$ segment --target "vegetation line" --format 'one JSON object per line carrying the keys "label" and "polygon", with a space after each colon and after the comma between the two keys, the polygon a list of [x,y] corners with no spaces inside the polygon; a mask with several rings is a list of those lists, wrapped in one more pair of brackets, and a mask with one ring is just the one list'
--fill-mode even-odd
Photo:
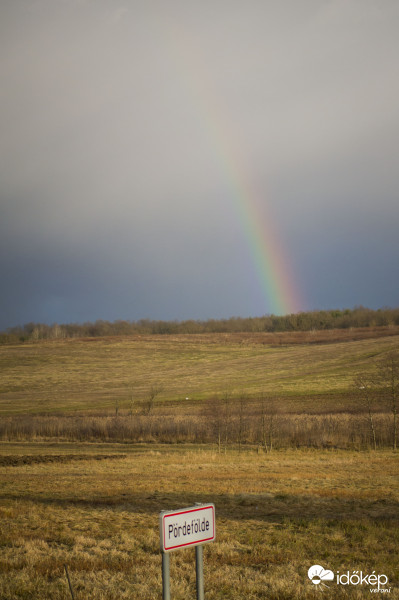
{"label": "vegetation line", "polygon": [[274,315],[267,315],[259,317],[235,317],[224,319],[169,321],[142,319],[137,321],[119,320],[112,322],[104,320],[99,320],[92,322],[65,324],[54,324],[50,325],[32,322],[21,326],[12,327],[0,333],[0,343],[12,343],[31,340],[86,337],[120,336],[127,335],[156,335],[173,334],[254,332],[286,332],[356,328],[365,327],[399,326],[399,308],[387,308],[374,310],[359,306],[352,309],[304,312],[282,316]]}

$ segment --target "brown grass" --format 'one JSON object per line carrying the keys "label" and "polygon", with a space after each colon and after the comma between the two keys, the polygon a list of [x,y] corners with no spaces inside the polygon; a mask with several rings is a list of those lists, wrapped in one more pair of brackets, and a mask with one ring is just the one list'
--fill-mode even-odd
{"label": "brown grass", "polygon": [[[69,597],[64,567],[67,563],[77,599],[110,599],[139,598],[150,600],[161,598],[161,559],[159,549],[158,515],[161,510],[179,508],[200,501],[216,503],[217,541],[205,547],[205,584],[207,600],[226,599],[285,599],[313,598],[317,592],[307,578],[307,569],[317,562],[335,571],[354,570],[387,574],[392,588],[389,598],[398,598],[399,571],[397,565],[399,497],[397,457],[391,452],[287,451],[264,455],[251,451],[218,453],[212,448],[197,449],[178,447],[112,446],[113,453],[127,455],[119,460],[94,460],[102,446],[60,444],[60,448],[46,445],[7,444],[1,449],[5,454],[23,455],[82,454],[82,461],[39,463],[0,467],[2,486],[0,497],[1,531],[0,586],[2,599],[63,599]],[[193,549],[172,554],[172,597],[176,600],[195,597],[195,575]],[[322,597],[359,598],[370,592],[366,585],[351,589],[333,585]]]}

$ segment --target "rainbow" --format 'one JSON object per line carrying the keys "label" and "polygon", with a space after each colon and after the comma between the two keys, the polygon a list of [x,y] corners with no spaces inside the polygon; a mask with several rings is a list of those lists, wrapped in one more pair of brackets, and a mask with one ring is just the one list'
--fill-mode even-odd
{"label": "rainbow", "polygon": [[208,134],[214,154],[229,190],[232,201],[246,240],[265,302],[265,313],[283,315],[298,312],[303,304],[289,261],[279,239],[277,227],[269,215],[265,216],[265,205],[260,211],[260,194],[253,189],[249,172],[244,158],[238,150],[238,136],[234,136],[232,123],[227,121],[226,112],[218,100],[208,72],[193,47],[192,40],[188,38],[186,31],[175,22],[166,24],[167,34],[167,44],[172,50],[174,63],[179,67],[180,77],[189,93]]}

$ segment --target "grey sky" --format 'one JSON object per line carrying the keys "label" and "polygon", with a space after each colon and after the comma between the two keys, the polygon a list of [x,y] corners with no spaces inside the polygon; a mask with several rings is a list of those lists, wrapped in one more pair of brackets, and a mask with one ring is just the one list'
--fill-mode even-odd
{"label": "grey sky", "polygon": [[395,0],[190,1],[4,0],[0,6],[0,277],[0,328],[31,321],[59,322],[127,318],[177,319],[261,315],[272,311],[269,301],[263,295],[251,254],[232,196],[235,188],[223,166],[223,151],[239,151],[249,183],[259,191],[260,210],[271,222],[286,252],[302,302],[294,310],[351,307],[359,303],[374,308],[399,305],[398,176],[399,154],[399,3]]}

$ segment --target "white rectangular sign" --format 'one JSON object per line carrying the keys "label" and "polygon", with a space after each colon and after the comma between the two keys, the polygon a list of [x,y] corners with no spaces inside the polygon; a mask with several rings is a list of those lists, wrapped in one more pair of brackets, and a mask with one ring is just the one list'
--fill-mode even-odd
{"label": "white rectangular sign", "polygon": [[160,530],[161,552],[167,552],[190,546],[194,546],[215,540],[215,508],[213,504],[207,505],[198,505],[191,507],[170,512],[160,512]]}

